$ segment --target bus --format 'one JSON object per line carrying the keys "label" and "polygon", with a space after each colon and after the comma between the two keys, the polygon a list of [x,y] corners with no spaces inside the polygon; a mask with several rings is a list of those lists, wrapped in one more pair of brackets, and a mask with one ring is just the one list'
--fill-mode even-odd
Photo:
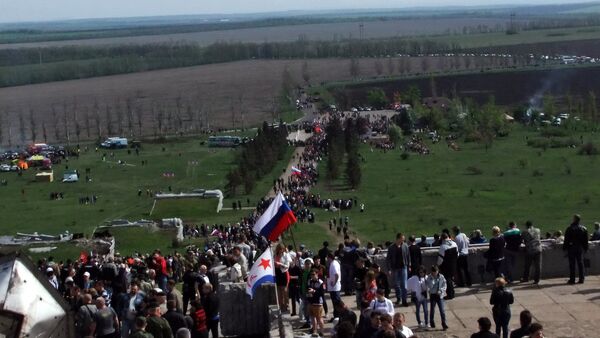
{"label": "bus", "polygon": [[239,146],[242,142],[242,138],[235,136],[210,136],[208,139],[208,146],[211,147],[235,147]]}

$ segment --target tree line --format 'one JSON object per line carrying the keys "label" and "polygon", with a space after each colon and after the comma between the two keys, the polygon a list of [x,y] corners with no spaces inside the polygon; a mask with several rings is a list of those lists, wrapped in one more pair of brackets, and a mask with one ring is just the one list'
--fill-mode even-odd
{"label": "tree line", "polygon": [[236,166],[229,171],[226,177],[227,181],[226,187],[228,196],[234,196],[239,192],[238,188],[243,187],[245,194],[250,194],[254,188],[257,181],[272,171],[278,161],[283,159],[288,148],[287,139],[287,128],[281,123],[277,126],[270,125],[264,122],[261,128],[259,128],[257,134],[254,139],[244,145],[236,161]]}
{"label": "tree line", "polygon": [[342,58],[405,54],[428,54],[460,50],[459,44],[427,39],[390,38],[365,40],[349,39],[334,41],[314,41],[301,38],[296,41],[288,42],[270,42],[254,43],[218,42],[205,47],[193,44],[176,43],[143,45],[124,45],[112,47],[91,47],[81,46],[33,49],[0,50],[0,87],[4,87],[111,75],[180,67],[254,59],[328,58]]}
{"label": "tree line", "polygon": [[326,177],[329,182],[340,178],[342,173],[342,166],[346,158],[346,164],[344,172],[346,183],[353,189],[359,188],[362,178],[362,174],[360,164],[360,156],[358,151],[360,143],[359,135],[364,135],[367,131],[368,122],[364,117],[346,119],[344,123],[336,116],[326,127],[327,157]]}

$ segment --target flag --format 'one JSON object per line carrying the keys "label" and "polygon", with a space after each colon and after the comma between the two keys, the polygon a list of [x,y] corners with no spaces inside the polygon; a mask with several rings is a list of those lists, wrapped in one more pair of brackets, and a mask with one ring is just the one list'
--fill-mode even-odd
{"label": "flag", "polygon": [[267,249],[254,263],[248,274],[246,286],[246,293],[252,298],[253,298],[256,288],[265,283],[275,283],[274,267],[274,263],[270,249]]}
{"label": "flag", "polygon": [[285,200],[282,194],[279,192],[273,201],[257,221],[254,226],[253,229],[256,233],[265,237],[271,241],[276,241],[279,236],[292,224],[296,222],[297,220],[293,212]]}
{"label": "flag", "polygon": [[81,251],[80,254],[79,258],[80,260],[83,264],[87,264],[88,260],[88,257],[86,252],[85,251]]}
{"label": "flag", "polygon": [[294,166],[291,167],[292,175],[301,175],[302,173],[302,171]]}

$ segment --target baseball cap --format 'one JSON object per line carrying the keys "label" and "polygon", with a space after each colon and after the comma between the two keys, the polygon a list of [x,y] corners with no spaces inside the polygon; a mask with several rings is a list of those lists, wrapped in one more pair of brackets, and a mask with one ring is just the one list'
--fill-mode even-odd
{"label": "baseball cap", "polygon": [[86,271],[86,273],[85,271],[83,275],[89,277],[90,277],[90,273]]}
{"label": "baseball cap", "polygon": [[50,272],[54,272],[53,268],[51,267],[47,267],[46,271],[47,273]]}

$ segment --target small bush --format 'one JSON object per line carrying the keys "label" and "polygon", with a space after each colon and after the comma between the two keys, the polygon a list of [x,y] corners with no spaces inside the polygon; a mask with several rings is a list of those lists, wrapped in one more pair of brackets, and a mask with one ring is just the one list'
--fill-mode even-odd
{"label": "small bush", "polygon": [[499,178],[500,177],[503,177],[505,173],[502,171],[498,173]]}
{"label": "small bush", "polygon": [[585,204],[589,204],[591,200],[590,196],[589,195],[585,195],[583,198],[583,200]]}
{"label": "small bush", "polygon": [[400,156],[402,160],[407,160],[409,157],[410,156],[409,153],[405,152],[403,152]]}
{"label": "small bush", "polygon": [[471,175],[482,175],[483,173],[483,171],[479,168],[475,166],[470,166],[466,168],[467,173]]}
{"label": "small bush", "polygon": [[572,168],[568,165],[566,165],[565,168],[565,172],[567,175],[571,175],[572,173]]}
{"label": "small bush", "polygon": [[519,166],[521,169],[525,169],[528,165],[528,161],[525,159],[520,159],[518,162]]}
{"label": "small bush", "polygon": [[534,178],[535,177],[540,177],[544,175],[542,171],[538,169],[535,169],[532,174]]}
{"label": "small bush", "polygon": [[590,156],[599,154],[598,153],[598,149],[594,143],[589,142],[584,144],[580,147],[580,148],[578,153],[581,155],[585,155]]}

